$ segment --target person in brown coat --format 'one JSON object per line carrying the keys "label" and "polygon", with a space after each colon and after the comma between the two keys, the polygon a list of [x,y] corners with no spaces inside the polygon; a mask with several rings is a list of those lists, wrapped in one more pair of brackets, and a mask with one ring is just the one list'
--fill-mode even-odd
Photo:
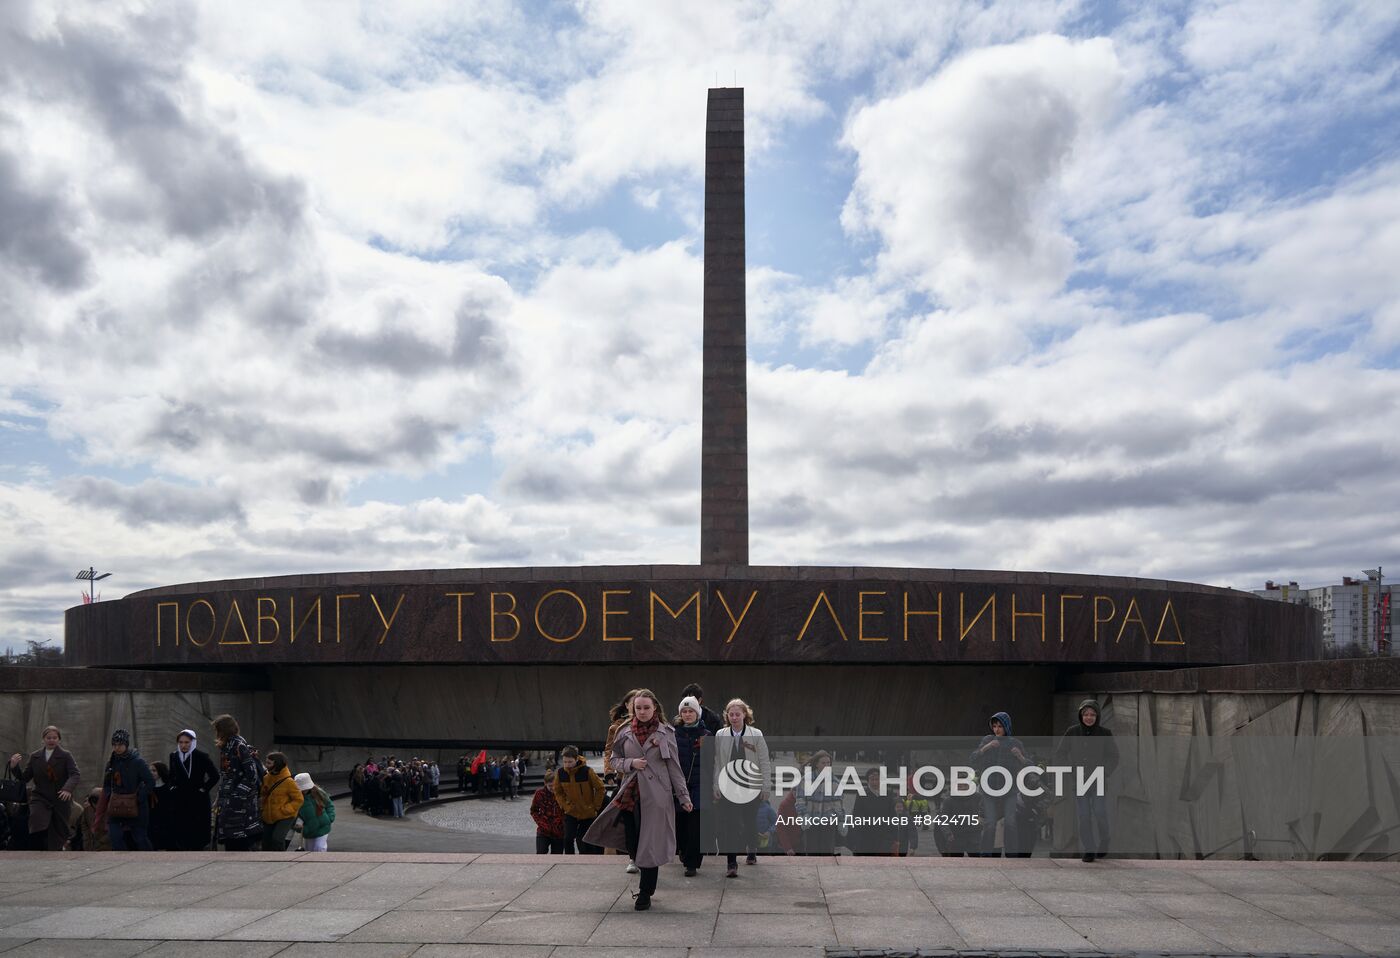
{"label": "person in brown coat", "polygon": [[34,783],[29,796],[29,829],[32,847],[38,844],[38,834],[43,833],[44,850],[62,851],[72,835],[69,820],[72,798],[80,783],[79,769],[72,755],[61,747],[61,731],[51,724],[42,731],[43,746],[29,755],[27,762],[21,767],[21,756],[18,752],[10,757],[10,768],[19,779]]}
{"label": "person in brown coat", "polygon": [[685,774],[679,764],[674,728],[662,721],[659,700],[653,692],[644,689],[637,692],[632,703],[632,721],[617,732],[610,757],[612,766],[623,779],[614,798],[586,834],[585,841],[606,847],[625,848],[642,874],[634,908],[639,911],[647,910],[656,888],[659,867],[673,860],[676,852],[675,810],[677,802],[687,813],[693,809]]}
{"label": "person in brown coat", "polygon": [[605,800],[605,787],[600,777],[586,763],[575,746],[570,745],[563,749],[561,755],[562,766],[557,770],[552,793],[565,815],[563,841],[564,854],[596,854],[601,850],[582,841],[583,837],[602,808]]}
{"label": "person in brown coat", "polygon": [[105,805],[103,801],[103,789],[99,787],[91,790],[88,796],[80,822],[80,828],[83,839],[83,851],[112,851],[111,844],[105,821]]}

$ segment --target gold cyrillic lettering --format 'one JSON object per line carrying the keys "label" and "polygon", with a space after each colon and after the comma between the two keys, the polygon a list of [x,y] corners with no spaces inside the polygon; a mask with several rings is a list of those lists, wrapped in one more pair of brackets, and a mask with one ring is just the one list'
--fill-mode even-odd
{"label": "gold cyrillic lettering", "polygon": [[609,596],[620,595],[630,595],[632,590],[602,590],[602,610],[601,614],[602,624],[602,638],[603,642],[616,641],[633,641],[631,636],[611,636],[608,632],[608,616],[630,615],[630,610],[610,610],[608,606]]}
{"label": "gold cyrillic lettering", "polygon": [[818,594],[803,626],[797,637],[797,641],[801,642],[820,604],[825,604],[829,614],[843,640],[848,642],[848,637],[825,591],[821,590]]}
{"label": "gold cyrillic lettering", "polygon": [[866,611],[864,607],[864,599],[868,596],[883,596],[888,593],[884,591],[859,591],[858,596],[858,641],[877,641],[881,642],[888,641],[889,636],[867,636],[864,632],[864,617],[869,616],[882,616],[886,613],[882,610],[876,611]]}
{"label": "gold cyrillic lettering", "polygon": [[756,597],[759,592],[755,589],[751,594],[743,609],[737,619],[735,617],[728,603],[720,589],[716,589],[716,595],[730,620],[732,627],[725,641],[727,645],[732,642]]}
{"label": "gold cyrillic lettering", "polygon": [[701,620],[700,607],[698,601],[700,593],[698,589],[676,610],[672,610],[666,602],[653,591],[650,592],[649,603],[649,639],[654,642],[655,632],[655,607],[658,603],[674,619],[678,620],[688,606],[695,603],[695,638],[697,642],[701,641]]}
{"label": "gold cyrillic lettering", "polygon": [[[1153,640],[1153,644],[1160,645],[1186,645],[1175,611],[1172,606],[1172,601],[1168,599],[1164,608],[1157,633]],[[1169,614],[1172,620],[1177,637],[1177,641],[1161,641],[1163,631]]]}
{"label": "gold cyrillic lettering", "polygon": [[335,638],[336,644],[340,644],[341,640],[341,601],[347,599],[358,599],[360,594],[354,593],[352,594],[336,594],[335,599]]}
{"label": "gold cyrillic lettering", "polygon": [[394,621],[404,601],[405,594],[401,594],[390,616],[386,619],[379,604],[375,595],[370,593],[371,601],[380,620],[384,627],[384,632],[380,637],[377,644],[382,645],[388,635]]}
{"label": "gold cyrillic lettering", "polygon": [[[521,630],[522,625],[518,616],[514,614],[517,607],[517,600],[513,593],[507,592],[491,592],[489,600],[490,622],[490,641],[495,642],[513,641],[517,638]],[[513,620],[515,624],[515,628],[511,635],[504,637],[499,637],[495,630],[496,619],[500,617],[507,617]],[[498,611],[496,607],[496,598],[502,595],[507,596],[511,601],[510,610]]]}
{"label": "gold cyrillic lettering", "polygon": [[1060,617],[1059,628],[1059,639],[1062,645],[1065,640],[1065,600],[1082,600],[1085,596],[1077,594],[1062,594],[1059,598]]}
{"label": "gold cyrillic lettering", "polygon": [[960,591],[959,596],[959,642],[963,641],[975,626],[983,614],[990,608],[992,612],[991,619],[991,641],[996,642],[996,617],[995,606],[996,594],[992,594],[976,614],[970,623],[965,622],[965,594]]}
{"label": "gold cyrillic lettering", "polygon": [[1017,597],[1013,590],[1011,599],[1012,603],[1011,626],[1011,639],[1014,643],[1017,638],[1017,623],[1018,617],[1031,617],[1040,619],[1041,633],[1041,641],[1044,642],[1046,637],[1046,598],[1043,592],[1040,597],[1040,612],[1017,612]]}
{"label": "gold cyrillic lettering", "polygon": [[301,630],[309,620],[314,611],[317,621],[316,640],[318,644],[322,644],[322,597],[318,596],[299,624],[295,620],[295,596],[289,596],[289,645],[294,643]]}
{"label": "gold cyrillic lettering", "polygon": [[[259,597],[256,601],[256,609],[257,613],[256,626],[257,644],[275,644],[280,637],[280,623],[276,618],[276,601],[269,597]],[[276,629],[273,638],[265,642],[262,637],[264,621],[270,621]],[[271,603],[272,609],[271,614],[266,614],[262,611],[264,602]]]}
{"label": "gold cyrillic lettering", "polygon": [[[1096,595],[1093,601],[1094,608],[1093,629],[1093,638],[1096,645],[1099,640],[1099,625],[1111,622],[1112,618],[1116,615],[1116,605],[1111,598],[1106,596]],[[1099,614],[1100,602],[1107,602],[1110,608],[1109,615],[1105,618],[1101,618]]]}
{"label": "gold cyrillic lettering", "polygon": [[910,610],[909,605],[909,596],[906,590],[903,599],[904,611],[904,623],[903,636],[906,643],[909,639],[909,618],[916,615],[935,616],[938,622],[937,641],[941,643],[942,639],[942,591],[937,592],[937,610]]}
{"label": "gold cyrillic lettering", "polygon": [[[253,645],[251,636],[246,627],[246,623],[236,599],[234,599],[231,604],[218,644],[223,645]],[[243,636],[243,641],[226,641],[230,625],[236,614]]]}
{"label": "gold cyrillic lettering", "polygon": [[[574,640],[583,632],[587,622],[587,615],[586,606],[582,598],[572,591],[560,588],[549,591],[537,602],[534,614],[534,621],[539,633],[549,641],[562,644]],[[574,599],[578,604],[581,614],[581,621],[577,630],[572,634],[566,637],[557,637],[550,634],[546,631],[540,621],[540,611],[545,601],[556,595],[566,595]]]}
{"label": "gold cyrillic lettering", "polygon": [[1118,644],[1130,622],[1137,622],[1142,630],[1144,639],[1148,639],[1149,635],[1137,604],[1136,598],[1131,596],[1129,605],[1114,644]]}
{"label": "gold cyrillic lettering", "polygon": [[[217,616],[213,605],[208,600],[200,598],[191,603],[186,612],[185,627],[186,637],[190,642],[198,647],[203,647],[212,639],[217,627]],[[203,641],[195,641],[190,630],[190,619],[193,609],[201,605],[208,609],[210,616],[210,629]]]}
{"label": "gold cyrillic lettering", "polygon": [[457,642],[461,643],[463,639],[462,613],[463,609],[463,598],[473,596],[475,592],[456,592],[444,594],[449,597],[456,597],[456,624]]}
{"label": "gold cyrillic lettering", "polygon": [[179,637],[180,628],[179,611],[179,602],[158,602],[156,608],[156,643],[159,648],[162,644],[162,634],[161,611],[164,607],[173,607],[175,610],[175,626],[174,633],[175,639],[174,643],[177,648],[180,642]]}

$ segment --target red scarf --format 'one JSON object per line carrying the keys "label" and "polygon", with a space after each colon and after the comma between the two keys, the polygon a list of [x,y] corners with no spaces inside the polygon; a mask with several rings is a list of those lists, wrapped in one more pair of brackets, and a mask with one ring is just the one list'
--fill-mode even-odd
{"label": "red scarf", "polygon": [[642,723],[633,717],[631,725],[632,732],[636,740],[640,746],[645,746],[649,737],[659,726],[660,722],[659,715],[654,715],[650,722]]}
{"label": "red scarf", "polygon": [[[614,800],[620,809],[630,811],[635,810],[639,799],[639,786],[634,776]],[[654,715],[650,722],[642,723],[634,718],[631,724],[631,730],[639,746],[644,746],[652,733],[656,731],[660,723],[659,715]]]}

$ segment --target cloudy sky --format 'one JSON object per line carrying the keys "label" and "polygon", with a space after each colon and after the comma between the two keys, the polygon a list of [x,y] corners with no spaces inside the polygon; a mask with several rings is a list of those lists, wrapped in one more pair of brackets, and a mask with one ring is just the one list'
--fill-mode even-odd
{"label": "cloudy sky", "polygon": [[0,645],[61,637],[62,609],[79,601],[78,567],[112,570],[105,598],[170,581],[292,572],[495,565],[692,562],[698,559],[703,130],[707,86],[741,84],[747,101],[752,559],[757,564],[861,564],[1104,572],[1257,588],[1265,577],[1321,584],[1384,562],[1400,573],[1400,4],[1327,0],[1128,3],[1025,2],[512,3],[448,0],[164,3],[9,0],[0,5]]}

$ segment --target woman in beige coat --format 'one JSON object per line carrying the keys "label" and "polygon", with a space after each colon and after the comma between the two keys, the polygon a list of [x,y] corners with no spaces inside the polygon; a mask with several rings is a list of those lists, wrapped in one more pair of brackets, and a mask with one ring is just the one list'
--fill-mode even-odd
{"label": "woman in beige coat", "polygon": [[659,867],[673,860],[676,852],[675,803],[688,812],[693,809],[686,778],[679,764],[674,729],[662,720],[659,700],[651,690],[639,689],[632,702],[632,720],[617,732],[610,755],[610,766],[623,777],[616,796],[598,817],[584,838],[588,843],[627,850],[642,874],[634,909],[647,910],[656,888]]}

